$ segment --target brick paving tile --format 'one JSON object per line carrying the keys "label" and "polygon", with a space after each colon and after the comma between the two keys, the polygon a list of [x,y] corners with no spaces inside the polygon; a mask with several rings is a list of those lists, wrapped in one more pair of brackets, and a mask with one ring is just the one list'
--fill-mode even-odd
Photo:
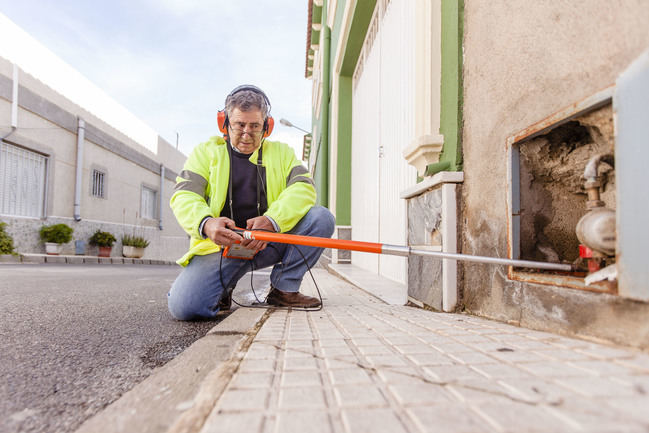
{"label": "brick paving tile", "polygon": [[649,431],[649,423],[646,417],[646,412],[649,405],[649,394],[645,394],[641,397],[624,397],[607,400],[607,405],[613,409],[616,417],[619,418],[623,417],[634,421],[645,426],[646,430]]}
{"label": "brick paving tile", "polygon": [[365,357],[373,366],[378,367],[393,367],[406,366],[407,364],[406,360],[402,357],[397,355],[387,354],[389,355],[369,355]]}
{"label": "brick paving tile", "polygon": [[595,358],[602,359],[630,359],[635,355],[631,352],[620,349],[604,346],[593,346],[585,348],[576,350],[577,352],[582,353]]}
{"label": "brick paving tile", "polygon": [[286,371],[282,373],[281,386],[322,386],[322,381],[320,373],[317,371]]}
{"label": "brick paving tile", "polygon": [[615,363],[635,369],[640,373],[649,375],[649,354],[644,354],[638,354],[631,358],[618,359],[614,360]]}
{"label": "brick paving tile", "polygon": [[444,386],[428,383],[420,383],[415,385],[409,384],[389,386],[389,390],[393,393],[399,403],[404,406],[420,405],[443,402],[455,401],[453,396],[446,391]]}
{"label": "brick paving tile", "polygon": [[351,433],[367,432],[378,433],[399,433],[408,431],[402,422],[392,410],[383,408],[369,408],[367,409],[356,409],[344,410],[342,414],[346,432]]}
{"label": "brick paving tile", "polygon": [[388,346],[359,346],[359,350],[361,354],[366,355],[390,355],[394,353],[394,349]]}
{"label": "brick paving tile", "polygon": [[345,346],[322,347],[322,353],[327,357],[331,357],[350,356],[355,355],[353,351],[346,343]]}
{"label": "brick paving tile", "polygon": [[500,347],[499,350],[492,351],[486,352],[491,356],[507,363],[515,363],[538,362],[543,362],[553,358],[544,357],[543,353],[521,351],[512,349],[504,350],[506,348]]}
{"label": "brick paving tile", "polygon": [[515,348],[510,342],[499,340],[497,335],[483,335],[481,339],[467,344],[472,350],[480,350],[486,352],[495,351],[502,348],[515,349]]}
{"label": "brick paving tile", "polygon": [[478,364],[496,364],[500,362],[496,358],[477,352],[465,352],[463,353],[450,354],[449,357],[458,361],[463,364],[477,365]]}
{"label": "brick paving tile", "polygon": [[429,381],[435,383],[435,377],[419,372],[416,368],[408,367],[398,367],[396,368],[387,368],[378,370],[377,375],[383,383],[388,385],[399,384],[417,385],[423,382]]}
{"label": "brick paving tile", "polygon": [[418,365],[426,366],[439,365],[447,365],[460,364],[460,362],[448,356],[436,351],[431,351],[427,353],[419,353],[407,355],[407,359],[411,360],[413,362]]}
{"label": "brick paving tile", "polygon": [[642,397],[642,393],[633,387],[619,384],[607,378],[601,378],[595,381],[590,377],[565,377],[556,382],[560,385],[586,397],[592,398],[612,396],[616,398],[623,397]]}
{"label": "brick paving tile", "polygon": [[279,408],[288,410],[307,409],[326,409],[325,397],[321,386],[302,386],[300,387],[281,388],[279,394]]}
{"label": "brick paving tile", "polygon": [[266,409],[267,394],[267,390],[247,389],[231,389],[228,393],[228,399],[221,399],[218,406],[221,411],[257,411]]}
{"label": "brick paving tile", "polygon": [[346,369],[350,368],[355,367],[360,363],[358,359],[354,354],[350,356],[336,356],[335,358],[325,357],[325,364],[328,369]]}
{"label": "brick paving tile", "polygon": [[[601,433],[627,432],[631,433],[642,432],[647,432],[649,429],[649,423],[647,422],[646,407],[647,401],[644,401],[645,406],[633,408],[643,412],[626,413],[618,409],[601,401],[590,401],[581,399],[566,401],[562,405],[554,407],[555,412],[571,420],[580,426],[583,431]],[[627,399],[621,399],[622,402]]]}
{"label": "brick paving tile", "polygon": [[[475,366],[471,366],[472,369],[485,376],[485,377],[497,379],[510,378],[531,378],[535,376],[530,372],[522,370],[513,365],[504,364],[504,363],[502,364],[484,364]],[[526,364],[520,364],[521,367]]]}
{"label": "brick paving tile", "polygon": [[468,366],[464,365],[437,365],[435,366],[430,366],[424,367],[424,371],[431,375],[439,380],[442,380],[451,382],[474,379],[482,379],[484,376]]}
{"label": "brick paving tile", "polygon": [[535,378],[529,379],[517,379],[504,379],[497,381],[500,385],[510,390],[516,395],[529,402],[542,402],[550,405],[557,404],[562,404],[567,401],[581,398],[576,392],[568,388],[559,386],[550,379]]}
{"label": "brick paving tile", "polygon": [[430,347],[422,344],[420,341],[419,344],[394,344],[394,348],[401,353],[406,355],[411,354],[424,354],[430,352]]}
{"label": "brick paving tile", "polygon": [[238,372],[232,380],[231,386],[234,388],[268,388],[272,383],[274,378],[274,374],[269,372],[253,373]]}
{"label": "brick paving tile", "polygon": [[607,361],[588,359],[590,360],[570,360],[569,365],[589,372],[594,375],[603,376],[611,376],[615,375],[619,376],[632,375],[635,373],[634,369],[626,367]]}
{"label": "brick paving tile", "polygon": [[347,348],[348,347],[346,342],[342,337],[340,338],[324,338],[319,340],[320,346],[324,348],[335,347],[343,347]]}
{"label": "brick paving tile", "polygon": [[[336,433],[517,432],[560,432],[583,431],[600,433],[649,431],[649,355],[625,348],[572,339],[461,314],[436,313],[411,307],[386,305],[320,269],[313,271],[325,298],[325,308],[319,312],[273,311],[258,332],[238,368],[203,425],[201,433],[220,432],[264,433],[295,432]],[[313,284],[305,280],[301,291],[312,295]]]}
{"label": "brick paving tile", "polygon": [[507,388],[495,381],[475,379],[477,380],[470,380],[458,381],[445,387],[458,400],[465,403],[477,403],[492,402],[496,401],[504,405],[505,407],[514,401],[521,400],[519,396]]}
{"label": "brick paving tile", "polygon": [[578,368],[567,363],[552,361],[544,361],[546,362],[526,363],[522,363],[517,366],[520,368],[530,372],[537,376],[548,377],[592,377],[593,373],[588,370]]}
{"label": "brick paving tile", "polygon": [[371,378],[365,370],[358,368],[350,368],[346,369],[333,369],[329,371],[330,380],[334,386],[339,385],[364,385],[371,384],[372,382]]}
{"label": "brick paving tile", "polygon": [[550,407],[546,406],[530,405],[513,402],[505,406],[495,402],[485,402],[474,408],[481,414],[489,418],[499,431],[505,431],[538,432],[540,433],[573,431],[579,429],[579,425],[572,420],[554,412]]}
{"label": "brick paving tile", "polygon": [[378,389],[373,387],[361,387],[355,384],[354,385],[336,386],[334,389],[335,395],[339,405],[343,407],[371,406],[375,407],[380,406],[387,406],[388,403],[382,392]]}
{"label": "brick paving tile", "polygon": [[329,415],[325,412],[319,411],[300,411],[298,412],[280,412],[277,418],[276,423],[275,431],[283,433],[328,433],[334,431]]}
{"label": "brick paving tile", "polygon": [[422,343],[421,339],[414,336],[407,335],[399,334],[388,336],[384,336],[388,343],[397,346],[420,346]]}
{"label": "brick paving tile", "polygon": [[243,415],[240,413],[221,413],[213,412],[207,420],[200,432],[201,433],[234,433],[259,432],[263,426],[264,417],[262,413],[247,413]]}
{"label": "brick paving tile", "polygon": [[275,360],[259,360],[253,359],[251,360],[245,359],[240,363],[239,371],[246,372],[258,372],[262,371],[273,372],[275,368]]}
{"label": "brick paving tile", "polygon": [[538,360],[545,359],[550,359],[560,361],[567,361],[590,360],[594,359],[583,353],[578,352],[578,351],[560,348],[556,348],[551,350],[546,350],[526,352],[519,352],[522,353],[527,353],[533,356],[541,357]]}
{"label": "brick paving tile", "polygon": [[446,403],[444,404],[438,404],[422,407],[409,408],[407,412],[414,420],[420,431],[427,433],[491,433],[497,431],[479,416],[473,414],[468,407],[457,404]]}

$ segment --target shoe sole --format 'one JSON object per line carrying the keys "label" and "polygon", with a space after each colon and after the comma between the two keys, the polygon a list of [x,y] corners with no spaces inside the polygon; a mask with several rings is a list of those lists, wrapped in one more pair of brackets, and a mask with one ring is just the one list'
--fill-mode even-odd
{"label": "shoe sole", "polygon": [[316,308],[321,306],[321,303],[313,304],[287,304],[278,302],[270,301],[267,298],[266,302],[268,305],[276,307],[283,307],[288,308],[292,307],[299,308]]}

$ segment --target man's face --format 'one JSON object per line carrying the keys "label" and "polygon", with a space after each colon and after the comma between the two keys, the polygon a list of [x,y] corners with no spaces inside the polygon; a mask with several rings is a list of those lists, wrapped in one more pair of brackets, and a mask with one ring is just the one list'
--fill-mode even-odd
{"label": "man's face", "polygon": [[235,108],[229,117],[229,133],[232,145],[243,154],[251,154],[260,146],[263,133],[263,127],[264,121],[261,110],[257,109],[253,109],[248,111],[242,111],[238,108]]}

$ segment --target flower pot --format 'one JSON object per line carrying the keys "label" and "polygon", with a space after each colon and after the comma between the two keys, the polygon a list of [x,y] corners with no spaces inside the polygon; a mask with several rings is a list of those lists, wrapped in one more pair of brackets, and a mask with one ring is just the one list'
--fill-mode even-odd
{"label": "flower pot", "polygon": [[62,247],[64,245],[57,243],[45,242],[45,246],[46,254],[51,255],[58,255],[61,253]]}
{"label": "flower pot", "polygon": [[112,247],[107,247],[99,246],[98,249],[98,256],[101,257],[110,257],[111,253]]}
{"label": "flower pot", "polygon": [[143,256],[144,252],[144,248],[124,245],[122,255],[127,258],[140,258]]}

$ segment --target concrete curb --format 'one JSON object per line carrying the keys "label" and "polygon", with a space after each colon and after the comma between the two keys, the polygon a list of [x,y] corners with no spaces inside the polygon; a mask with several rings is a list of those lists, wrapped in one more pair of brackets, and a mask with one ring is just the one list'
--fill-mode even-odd
{"label": "concrete curb", "polygon": [[103,257],[93,256],[71,255],[62,255],[32,254],[26,253],[16,256],[12,256],[5,258],[0,256],[0,263],[8,263],[12,264],[25,263],[34,263],[39,264],[46,263],[69,264],[130,264],[163,265],[176,265],[175,261],[170,261],[154,259],[138,259],[118,257]]}
{"label": "concrete curb", "polygon": [[238,368],[242,359],[257,333],[272,311],[263,309],[239,308],[169,363],[158,369],[150,376],[103,410],[82,424],[76,433],[117,432],[149,433],[158,432],[195,432],[201,428],[217,401]]}

